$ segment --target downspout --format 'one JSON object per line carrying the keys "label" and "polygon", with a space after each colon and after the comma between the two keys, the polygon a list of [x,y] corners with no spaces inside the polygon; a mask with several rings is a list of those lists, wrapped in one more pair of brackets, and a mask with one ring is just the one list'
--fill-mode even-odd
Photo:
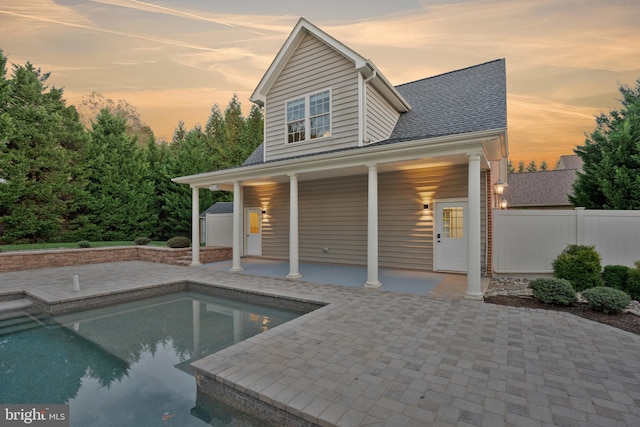
{"label": "downspout", "polygon": [[[372,74],[362,82],[362,94],[363,92],[362,101],[362,121],[361,121],[363,129],[362,132],[362,143],[363,145],[370,142],[368,139],[367,124],[367,95],[366,97],[367,91],[367,83],[376,77],[377,73],[376,69],[372,69]],[[367,67],[371,69],[370,65],[367,63]]]}

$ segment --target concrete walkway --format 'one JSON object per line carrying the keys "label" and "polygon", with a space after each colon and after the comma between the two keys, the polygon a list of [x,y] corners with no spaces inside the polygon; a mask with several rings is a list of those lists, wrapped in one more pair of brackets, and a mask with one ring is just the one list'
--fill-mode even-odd
{"label": "concrete walkway", "polygon": [[[423,426],[427,425],[544,426],[559,425],[640,426],[640,336],[560,312],[497,306],[475,301],[320,284],[222,272],[212,267],[178,267],[140,262],[130,262],[5,273],[0,273],[0,293],[23,290],[51,302],[112,293],[184,280],[326,303],[324,307],[205,358],[194,364],[201,375],[319,425]],[[73,292],[72,273],[80,276],[81,292]]]}

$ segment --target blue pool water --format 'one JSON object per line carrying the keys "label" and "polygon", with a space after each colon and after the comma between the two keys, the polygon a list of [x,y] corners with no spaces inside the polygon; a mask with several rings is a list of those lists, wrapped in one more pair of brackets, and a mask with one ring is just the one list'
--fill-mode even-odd
{"label": "blue pool water", "polygon": [[198,393],[190,366],[191,362],[297,317],[303,314],[189,292],[183,292],[120,305],[47,319],[23,321],[0,322],[0,403],[37,404],[69,404],[71,426],[261,426],[259,421]]}

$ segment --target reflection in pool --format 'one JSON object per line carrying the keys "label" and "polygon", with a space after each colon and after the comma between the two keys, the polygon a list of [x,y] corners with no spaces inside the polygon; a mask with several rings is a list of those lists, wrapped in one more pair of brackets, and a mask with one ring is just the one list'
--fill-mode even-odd
{"label": "reflection in pool", "polygon": [[210,399],[197,396],[195,380],[191,373],[191,362],[297,317],[303,313],[283,310],[190,292],[183,292],[120,305],[61,316],[51,319],[15,319],[0,322],[0,403],[39,404],[69,403],[71,426],[119,426],[173,425],[177,426],[234,425],[258,426],[260,422]]}

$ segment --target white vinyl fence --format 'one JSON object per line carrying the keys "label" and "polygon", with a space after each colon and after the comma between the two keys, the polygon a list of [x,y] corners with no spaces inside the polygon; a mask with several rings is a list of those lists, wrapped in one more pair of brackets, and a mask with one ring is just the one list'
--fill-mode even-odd
{"label": "white vinyl fence", "polygon": [[552,262],[568,244],[576,244],[593,245],[602,258],[602,266],[615,264],[633,267],[635,262],[640,259],[640,211],[585,210],[583,207],[573,210],[493,210],[493,265],[494,273],[499,275],[520,274],[548,274],[552,272]]}

